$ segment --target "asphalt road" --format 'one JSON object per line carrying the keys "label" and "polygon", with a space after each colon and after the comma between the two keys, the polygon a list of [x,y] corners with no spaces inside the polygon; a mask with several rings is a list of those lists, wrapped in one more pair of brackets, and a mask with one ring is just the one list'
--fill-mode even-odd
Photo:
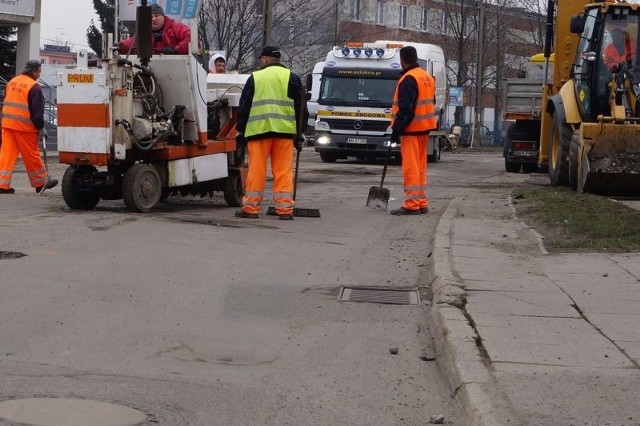
{"label": "asphalt road", "polygon": [[[288,223],[266,215],[258,220],[236,219],[220,195],[210,199],[172,197],[148,215],[127,212],[122,201],[101,201],[94,211],[69,211],[58,187],[38,197],[29,187],[23,169],[18,168],[13,181],[17,194],[0,196],[0,276],[0,400],[28,397],[68,397],[119,403],[146,412],[149,425],[372,425],[425,425],[432,415],[445,415],[445,424],[459,424],[450,391],[432,357],[426,301],[417,306],[337,301],[341,286],[417,289],[423,296],[433,276],[431,254],[435,227],[449,200],[473,186],[482,191],[483,179],[503,172],[500,154],[442,154],[442,161],[429,167],[430,215],[397,217],[365,207],[369,187],[378,184],[382,165],[357,162],[322,163],[309,146],[302,155],[297,207],[320,208],[322,218],[300,218]],[[390,168],[385,186],[391,190],[390,209],[400,206],[401,176],[398,165]],[[50,160],[50,174],[60,179],[66,166]],[[14,258],[8,252],[25,255]]]}

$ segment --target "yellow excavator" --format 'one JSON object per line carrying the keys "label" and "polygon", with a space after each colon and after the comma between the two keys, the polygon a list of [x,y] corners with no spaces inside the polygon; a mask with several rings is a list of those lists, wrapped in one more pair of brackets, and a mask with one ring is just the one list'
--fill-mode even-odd
{"label": "yellow excavator", "polygon": [[[607,194],[640,194],[640,4],[612,1],[587,3],[583,0],[547,0],[547,26],[544,55],[548,72],[543,86],[539,162],[540,167],[548,167],[551,184],[555,186],[569,186],[577,191]],[[554,54],[553,61],[549,60],[552,50]]]}

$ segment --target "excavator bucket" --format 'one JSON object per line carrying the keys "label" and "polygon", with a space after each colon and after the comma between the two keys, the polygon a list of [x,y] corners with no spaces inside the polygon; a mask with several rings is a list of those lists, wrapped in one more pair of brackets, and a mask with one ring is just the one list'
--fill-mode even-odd
{"label": "excavator bucket", "polygon": [[622,123],[583,123],[583,130],[584,142],[579,154],[581,158],[578,174],[578,191],[587,192],[611,195],[640,195],[640,137],[640,124],[629,122]]}

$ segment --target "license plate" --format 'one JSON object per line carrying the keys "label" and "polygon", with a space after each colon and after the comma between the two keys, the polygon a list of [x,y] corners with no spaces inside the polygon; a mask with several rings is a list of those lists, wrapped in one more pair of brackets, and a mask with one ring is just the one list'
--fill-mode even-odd
{"label": "license plate", "polygon": [[347,143],[350,144],[365,144],[367,143],[367,139],[365,138],[347,138]]}
{"label": "license plate", "polygon": [[515,150],[514,150],[513,153],[514,156],[529,157],[533,157],[537,156],[538,152],[536,151]]}

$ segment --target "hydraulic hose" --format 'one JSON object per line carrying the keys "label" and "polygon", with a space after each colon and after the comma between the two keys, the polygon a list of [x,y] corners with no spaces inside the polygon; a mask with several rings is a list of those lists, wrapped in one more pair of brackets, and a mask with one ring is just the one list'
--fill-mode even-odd
{"label": "hydraulic hose", "polygon": [[169,138],[171,136],[175,136],[176,132],[172,130],[166,131],[162,133],[155,138],[149,141],[142,142],[137,139],[133,133],[131,125],[127,120],[123,119],[119,119],[114,123],[117,125],[122,125],[125,129],[130,138],[134,144],[136,148],[145,151],[149,151],[158,143]]}

